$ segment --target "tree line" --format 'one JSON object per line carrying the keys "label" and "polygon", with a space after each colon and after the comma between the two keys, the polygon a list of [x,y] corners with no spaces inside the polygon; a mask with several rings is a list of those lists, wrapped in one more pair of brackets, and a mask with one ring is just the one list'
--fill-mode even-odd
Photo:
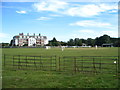
{"label": "tree line", "polygon": [[[48,43],[46,46],[82,46],[84,44],[88,46],[93,46],[97,45],[98,46],[102,46],[102,44],[111,44],[115,47],[120,47],[120,38],[114,38],[109,36],[105,34],[105,35],[98,37],[97,37],[94,39],[90,38],[84,39],[76,38],[72,39],[68,39],[70,40],[66,42],[62,41],[56,41],[58,40],[54,37],[51,41],[50,39]],[[11,40],[10,44],[8,43],[0,43],[0,47],[12,46],[12,44],[13,40]]]}
{"label": "tree line", "polygon": [[69,41],[65,42],[61,41],[57,41],[55,37],[51,40],[48,41],[50,42],[46,45],[51,46],[83,46],[81,45],[86,44],[88,46],[93,46],[97,45],[98,46],[102,46],[102,44],[111,44],[115,47],[119,47],[120,45],[120,38],[113,38],[105,34],[105,35],[98,37],[97,37],[94,39],[90,38],[84,39],[77,38],[73,39],[69,39]]}

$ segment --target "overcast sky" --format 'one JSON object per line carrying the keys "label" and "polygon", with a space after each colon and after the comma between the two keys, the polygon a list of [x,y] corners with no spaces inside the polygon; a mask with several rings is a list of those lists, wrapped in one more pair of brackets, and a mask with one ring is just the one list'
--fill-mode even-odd
{"label": "overcast sky", "polygon": [[105,2],[107,3],[101,2],[68,2],[57,0],[42,0],[39,2],[2,2],[2,6],[0,8],[2,8],[2,30],[0,33],[0,42],[8,42],[8,44],[13,37],[13,36],[23,32],[25,34],[30,33],[32,36],[34,32],[37,36],[40,32],[42,36],[47,36],[48,40],[51,40],[54,36],[58,40],[63,41],[67,41],[71,38],[85,38],[83,39],[89,38],[93,38],[101,36],[104,34],[110,35],[112,37],[118,37],[118,3],[116,2]]}

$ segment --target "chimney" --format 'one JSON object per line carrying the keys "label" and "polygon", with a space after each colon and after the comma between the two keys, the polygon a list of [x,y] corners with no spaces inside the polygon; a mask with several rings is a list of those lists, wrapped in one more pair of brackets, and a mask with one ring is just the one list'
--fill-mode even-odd
{"label": "chimney", "polygon": [[40,36],[41,36],[40,32],[39,35]]}
{"label": "chimney", "polygon": [[27,36],[29,36],[29,33],[27,33]]}
{"label": "chimney", "polygon": [[23,33],[19,33],[19,35],[23,35]]}
{"label": "chimney", "polygon": [[35,32],[34,35],[35,37]]}

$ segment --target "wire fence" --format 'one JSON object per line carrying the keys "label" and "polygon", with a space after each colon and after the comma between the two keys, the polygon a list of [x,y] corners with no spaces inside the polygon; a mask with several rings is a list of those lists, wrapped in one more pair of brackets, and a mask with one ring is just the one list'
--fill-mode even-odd
{"label": "wire fence", "polygon": [[52,71],[64,72],[73,73],[106,73],[117,74],[118,76],[118,56],[54,56],[47,56],[39,55],[41,56],[24,55],[8,55],[4,54],[3,57],[3,69],[18,70],[35,70]]}

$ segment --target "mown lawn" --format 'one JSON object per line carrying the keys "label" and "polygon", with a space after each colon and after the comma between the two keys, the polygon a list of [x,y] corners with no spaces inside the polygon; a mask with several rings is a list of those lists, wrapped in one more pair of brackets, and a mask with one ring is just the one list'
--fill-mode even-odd
{"label": "mown lawn", "polygon": [[94,48],[65,48],[65,50],[63,51],[59,48],[54,48],[47,50],[44,48],[6,48],[2,49],[2,53],[4,54],[8,54],[17,55],[15,54],[19,55],[17,54],[24,55],[42,55],[40,54],[45,55],[51,55],[66,56],[117,56],[118,54],[118,48],[113,48],[107,47],[109,48],[98,48],[97,50]]}
{"label": "mown lawn", "polygon": [[[55,71],[46,71],[36,70],[38,71],[30,70],[14,70],[6,69],[10,67],[7,67],[5,70],[3,67],[3,73],[2,71],[3,79],[3,88],[117,88],[118,86],[118,80],[115,74],[102,74],[84,73],[86,74],[80,73],[75,74],[71,73],[67,73]],[[3,48],[2,50],[2,54],[9,55],[36,55],[34,56],[43,55],[50,56],[54,55],[59,56],[118,56],[118,48],[114,48],[107,47],[109,48],[98,48],[97,50],[94,48],[67,48],[63,51],[59,48],[54,48],[47,50],[44,48]]]}

